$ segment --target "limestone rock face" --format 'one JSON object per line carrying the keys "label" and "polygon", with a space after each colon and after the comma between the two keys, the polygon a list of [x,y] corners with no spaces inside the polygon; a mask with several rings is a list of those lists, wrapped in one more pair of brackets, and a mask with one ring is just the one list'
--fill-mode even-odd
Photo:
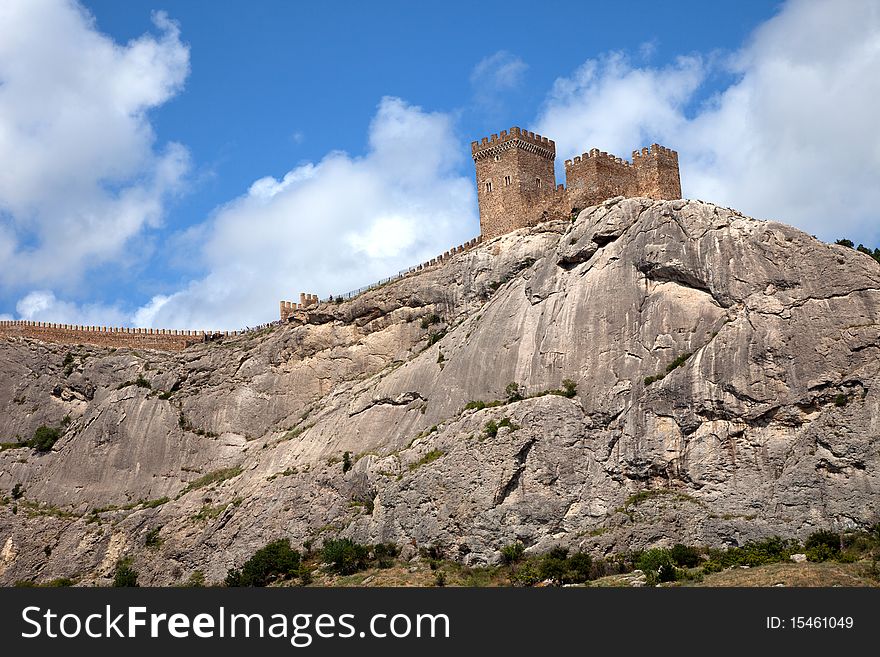
{"label": "limestone rock face", "polygon": [[[551,222],[496,238],[433,267],[340,304],[323,304],[291,325],[168,353],[52,345],[18,339],[0,342],[0,584],[68,576],[86,583],[105,581],[120,556],[131,556],[144,584],[177,584],[198,569],[215,582],[267,542],[286,535],[295,545],[340,535],[413,547],[432,545],[469,564],[494,562],[501,546],[519,539],[533,552],[560,545],[601,553],[676,543],[727,545],[776,534],[802,537],[817,528],[842,528],[878,522],[880,381],[880,264],[851,249],[822,243],[795,229],[696,201],[657,201],[619,198],[583,211],[575,222]],[[47,454],[18,445],[42,425],[62,427],[62,436]],[[521,385],[524,399],[507,401],[510,382]],[[575,396],[559,395],[567,378],[577,384]],[[344,472],[344,452],[354,465]]]}

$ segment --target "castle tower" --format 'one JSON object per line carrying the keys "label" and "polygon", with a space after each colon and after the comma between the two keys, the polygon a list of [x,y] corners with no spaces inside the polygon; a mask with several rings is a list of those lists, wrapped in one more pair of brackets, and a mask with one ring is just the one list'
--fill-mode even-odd
{"label": "castle tower", "polygon": [[545,137],[513,127],[489,138],[483,138],[481,142],[472,142],[472,156],[475,162],[481,232],[483,239],[490,239],[523,227],[534,225],[543,219],[542,215],[559,195],[556,187],[554,166],[555,152],[555,142]]}
{"label": "castle tower", "polygon": [[681,187],[677,152],[655,143],[638,151],[633,151],[632,158],[637,181],[638,195],[656,199],[681,199]]}

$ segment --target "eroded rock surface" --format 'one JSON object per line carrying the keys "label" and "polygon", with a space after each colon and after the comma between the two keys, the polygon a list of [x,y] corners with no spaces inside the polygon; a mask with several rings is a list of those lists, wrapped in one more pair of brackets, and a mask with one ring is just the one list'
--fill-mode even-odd
{"label": "eroded rock surface", "polygon": [[[552,222],[494,239],[445,263],[340,304],[323,304],[301,324],[197,346],[178,354],[51,345],[17,339],[0,342],[0,493],[0,584],[68,576],[86,583],[105,580],[120,556],[131,556],[144,584],[173,584],[201,569],[214,582],[268,541],[288,535],[294,544],[339,535],[406,546],[441,545],[448,555],[472,564],[495,561],[501,546],[518,539],[535,552],[559,544],[600,553],[678,542],[728,545],[775,534],[803,536],[816,528],[860,526],[878,521],[878,367],[880,352],[880,264],[850,249],[822,243],[795,229],[696,201],[653,201],[639,198],[612,201],[583,211],[574,223]],[[42,425],[63,427],[63,436],[48,454],[15,445]],[[499,406],[464,410],[469,401],[505,399],[505,387],[515,380],[529,397]],[[578,384],[575,397],[553,394],[567,378]],[[344,452],[349,451],[354,467],[343,473]]]}

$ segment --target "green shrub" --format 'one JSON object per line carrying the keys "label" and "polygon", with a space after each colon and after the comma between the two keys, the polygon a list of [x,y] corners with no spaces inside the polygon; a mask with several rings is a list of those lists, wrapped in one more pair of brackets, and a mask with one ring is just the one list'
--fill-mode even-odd
{"label": "green shrub", "polygon": [[118,560],[115,569],[113,583],[113,587],[138,587],[138,574],[132,566],[132,560],[128,558]]}
{"label": "green shrub", "polygon": [[519,541],[504,546],[500,549],[502,562],[506,565],[515,564],[522,560],[525,550],[525,546]]}
{"label": "green shrub", "polygon": [[50,451],[54,445],[61,436],[61,430],[58,428],[44,426],[40,426],[35,432],[33,438],[27,442],[27,446],[33,448],[39,452],[46,452]]}
{"label": "green shrub", "polygon": [[379,568],[389,568],[393,565],[394,559],[400,554],[400,548],[392,543],[380,543],[373,546],[373,555],[377,562]]}
{"label": "green shrub", "polygon": [[46,582],[43,586],[51,588],[55,588],[70,587],[74,586],[75,582],[71,579],[66,577],[59,577]]}
{"label": "green shrub", "polygon": [[840,546],[841,542],[840,535],[834,532],[826,530],[820,530],[811,534],[804,543],[804,547],[808,549],[821,546],[825,546],[830,550],[835,553],[840,551]]}
{"label": "green shrub", "polygon": [[351,455],[349,451],[345,451],[343,456],[342,465],[343,473],[347,473],[352,467]]}
{"label": "green shrub", "polygon": [[772,563],[789,561],[792,554],[800,550],[801,546],[797,541],[775,537],[761,541],[755,541],[747,543],[740,547],[732,547],[724,549],[707,549],[708,559],[703,565],[701,570],[705,573],[719,572],[726,568],[740,566],[748,566],[752,567]]}
{"label": "green shrub", "polygon": [[206,586],[206,578],[204,572],[200,570],[195,570],[186,581],[183,586],[190,588],[200,588]]}
{"label": "green shrub", "polygon": [[329,565],[330,571],[342,575],[350,575],[366,568],[368,563],[369,548],[348,538],[332,539],[325,541],[322,550],[322,560]]}
{"label": "green shrub", "polygon": [[435,586],[440,587],[445,587],[447,579],[445,571],[437,570],[434,576],[434,582]]}
{"label": "green shrub", "polygon": [[155,527],[148,532],[145,538],[145,546],[152,549],[156,549],[160,547],[163,542],[159,535],[162,527]]}
{"label": "green shrub", "polygon": [[225,582],[228,587],[263,587],[273,582],[295,576],[299,574],[301,565],[301,556],[299,552],[291,548],[288,539],[284,538],[269,543],[259,550],[238,569],[229,570]]}
{"label": "green shrub", "polygon": [[837,533],[825,530],[821,530],[811,534],[807,539],[804,544],[806,556],[809,561],[816,562],[820,562],[837,559],[839,557],[841,548],[841,541],[840,537]]}
{"label": "green shrub", "polygon": [[521,386],[516,382],[510,382],[505,389],[506,398],[508,403],[512,403],[524,399],[524,392]]}
{"label": "green shrub", "polygon": [[675,544],[670,551],[670,557],[677,566],[682,567],[695,567],[700,563],[701,559],[698,550],[692,547],[681,544]]}
{"label": "green shrub", "polygon": [[822,562],[834,560],[839,554],[839,552],[832,551],[827,545],[821,544],[807,549],[804,551],[809,562]]}
{"label": "green shrub", "polygon": [[519,586],[525,586],[529,587],[541,581],[542,578],[538,569],[532,561],[527,561],[519,566],[512,574],[510,578],[512,584]]}
{"label": "green shrub", "polygon": [[550,580],[557,584],[562,584],[565,580],[568,571],[567,554],[567,550],[561,550],[554,548],[541,559],[539,571],[542,580]]}
{"label": "green shrub", "polygon": [[568,559],[568,572],[566,580],[571,583],[582,583],[591,580],[593,562],[589,554],[579,551],[572,555]]}
{"label": "green shrub", "polygon": [[484,432],[487,437],[493,437],[497,436],[498,428],[498,423],[494,420],[489,420],[484,427]]}
{"label": "green shrub", "polygon": [[677,357],[672,362],[668,364],[666,368],[666,372],[669,373],[681,366],[691,357],[692,353],[688,352]]}
{"label": "green shrub", "polygon": [[421,323],[421,329],[428,329],[430,325],[439,323],[443,320],[437,315],[433,313],[422,318]]}
{"label": "green shrub", "polygon": [[147,389],[151,389],[152,387],[150,381],[144,378],[142,374],[139,374],[137,378],[138,379],[126,381],[118,385],[116,389],[123,389],[131,386],[135,386]]}
{"label": "green shrub", "polygon": [[673,560],[669,550],[662,548],[652,548],[641,553],[636,563],[636,567],[647,574],[649,572],[658,573],[662,566],[674,567]]}
{"label": "green shrub", "polygon": [[847,405],[848,401],[848,397],[844,394],[837,394],[833,400],[834,405],[838,407],[843,407]]}
{"label": "green shrub", "polygon": [[669,564],[664,564],[660,566],[657,572],[658,578],[660,582],[671,582],[677,580],[677,569],[673,565]]}
{"label": "green shrub", "polygon": [[576,382],[570,379],[565,379],[562,381],[563,391],[563,396],[568,398],[572,398],[576,396],[577,392],[577,386]]}
{"label": "green shrub", "polygon": [[22,498],[24,494],[24,489],[20,483],[16,483],[13,487],[11,493],[13,500],[17,500]]}

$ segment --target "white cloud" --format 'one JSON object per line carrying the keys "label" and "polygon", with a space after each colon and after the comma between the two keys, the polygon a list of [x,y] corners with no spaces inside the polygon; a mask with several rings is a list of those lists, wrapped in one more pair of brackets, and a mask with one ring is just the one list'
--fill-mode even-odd
{"label": "white cloud", "polygon": [[7,164],[0,168],[0,252],[6,265],[0,271],[0,285],[14,289],[36,285],[73,286],[91,266],[132,258],[131,239],[148,227],[160,224],[167,195],[177,192],[190,163],[187,150],[174,142],[158,149],[147,113],[178,93],[189,71],[189,50],[180,40],[178,27],[161,12],[152,17],[160,35],[144,35],[122,46],[97,31],[93,18],[73,0],[7,0],[0,4],[0,161]]}
{"label": "white cloud", "polygon": [[35,321],[47,321],[72,324],[104,326],[121,326],[128,325],[128,316],[118,308],[101,304],[85,304],[81,306],[71,302],[58,299],[52,291],[46,290],[37,290],[29,293],[18,301],[16,305],[16,310],[20,319]]}
{"label": "white cloud", "polygon": [[448,115],[428,112],[395,98],[384,98],[370,127],[368,153],[358,159],[342,152],[331,152],[318,162],[299,165],[279,180],[269,176],[255,181],[246,193],[220,208],[211,220],[193,230],[201,239],[200,261],[209,273],[174,294],[156,297],[135,314],[135,323],[172,328],[239,328],[276,319],[280,299],[298,300],[300,291],[323,295],[341,293],[375,281],[430,258],[473,237],[478,231],[473,181],[455,173],[465,154]]}
{"label": "white cloud", "polygon": [[634,149],[656,140],[679,150],[684,195],[735,207],[750,214],[789,222],[826,239],[847,235],[872,244],[880,243],[880,226],[875,222],[880,201],[880,134],[877,130],[876,106],[880,93],[880,6],[868,0],[813,2],[798,0],[785,4],[779,14],[758,28],[744,47],[725,63],[736,80],[702,107],[690,107],[711,69],[696,58],[685,58],[668,68],[636,68],[620,55],[589,61],[571,77],[558,80],[537,122],[539,131],[556,139],[561,158],[595,146],[626,157]]}
{"label": "white cloud", "polygon": [[522,86],[528,65],[520,58],[505,50],[500,50],[482,59],[473,69],[470,78],[475,102],[485,111],[492,113],[499,112],[503,105],[499,96],[517,90]]}
{"label": "white cloud", "polygon": [[600,59],[586,61],[571,77],[557,79],[546,101],[538,121],[537,131],[556,140],[559,160],[580,154],[593,147],[620,155],[626,155],[652,137],[676,134],[686,121],[682,109],[698,88],[704,76],[704,66],[698,57],[681,57],[672,65],[661,69],[635,68],[623,53],[611,53]]}
{"label": "white cloud", "polygon": [[480,61],[474,68],[471,75],[471,83],[479,87],[489,87],[494,91],[501,91],[517,88],[522,82],[524,74],[528,67],[522,59],[504,50],[500,50]]}

